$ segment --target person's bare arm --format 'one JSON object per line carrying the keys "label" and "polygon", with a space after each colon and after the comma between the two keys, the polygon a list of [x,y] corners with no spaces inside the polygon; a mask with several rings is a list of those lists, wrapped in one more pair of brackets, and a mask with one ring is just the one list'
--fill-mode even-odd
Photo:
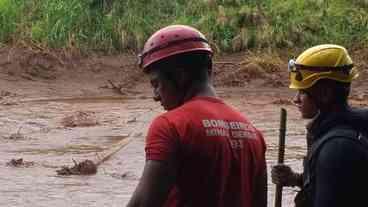
{"label": "person's bare arm", "polygon": [[142,176],[138,185],[134,193],[127,206],[128,207],[150,207],[154,206],[159,207],[163,205],[166,200],[169,193],[173,185],[175,177],[175,171],[173,167],[166,162],[160,161],[148,160],[145,165]]}
{"label": "person's bare arm", "polygon": [[261,207],[267,207],[267,168],[265,168],[261,174],[256,178],[254,192],[254,205],[252,206]]}

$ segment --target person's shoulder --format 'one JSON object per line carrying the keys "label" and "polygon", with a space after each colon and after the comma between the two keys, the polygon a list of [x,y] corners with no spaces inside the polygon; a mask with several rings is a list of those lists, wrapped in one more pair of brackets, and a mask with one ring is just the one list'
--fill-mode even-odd
{"label": "person's shoulder", "polygon": [[153,121],[152,119],[150,126],[151,124],[151,127],[159,126],[163,125],[167,125],[169,124],[169,120],[166,116],[166,112],[164,113],[159,115],[153,118]]}
{"label": "person's shoulder", "polygon": [[324,144],[323,149],[328,150],[335,150],[333,151],[342,150],[350,150],[355,149],[361,145],[359,142],[358,138],[355,138],[358,140],[354,140],[354,138],[342,137],[341,137],[335,136],[337,137],[333,137],[328,141]]}
{"label": "person's shoulder", "polygon": [[340,165],[341,162],[349,162],[352,160],[364,159],[368,154],[368,147],[364,145],[357,140],[353,140],[352,138],[340,137],[335,137],[326,142],[322,147],[319,154],[318,158],[319,162],[331,165],[331,164],[336,163],[334,164]]}
{"label": "person's shoulder", "polygon": [[166,117],[170,117],[174,116],[175,117],[178,115],[188,114],[195,113],[199,111],[205,111],[211,108],[218,108],[217,104],[226,105],[221,99],[213,97],[195,97],[190,100],[187,101],[182,105],[176,108],[166,112],[162,115]]}
{"label": "person's shoulder", "polygon": [[156,122],[164,122],[171,123],[184,122],[184,121],[189,119],[189,114],[194,112],[192,110],[184,104],[184,105],[178,107],[169,111],[167,111],[155,117],[153,121]]}
{"label": "person's shoulder", "polygon": [[228,104],[223,101],[222,99],[214,97],[195,97],[182,105],[176,108],[166,112],[160,115],[162,117],[172,122],[184,122],[189,121],[193,119],[197,119],[201,115],[205,116],[206,115],[221,117],[227,119],[230,117],[235,120],[240,120],[243,122],[250,123],[248,119],[239,111],[235,108]]}

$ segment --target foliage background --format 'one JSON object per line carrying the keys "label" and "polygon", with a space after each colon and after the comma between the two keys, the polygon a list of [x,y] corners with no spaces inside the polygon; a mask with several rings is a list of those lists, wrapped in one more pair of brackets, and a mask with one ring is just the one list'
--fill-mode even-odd
{"label": "foliage background", "polygon": [[334,43],[344,45],[348,47],[357,45],[363,47],[368,46],[368,0],[0,0],[0,43],[6,44],[25,43],[51,48],[76,48],[82,50],[95,50],[107,52],[126,51],[136,51],[141,49],[145,41],[153,32],[162,27],[171,24],[186,24],[194,26],[204,33],[219,52],[233,52],[266,48],[290,48],[307,47],[311,45],[322,43]]}

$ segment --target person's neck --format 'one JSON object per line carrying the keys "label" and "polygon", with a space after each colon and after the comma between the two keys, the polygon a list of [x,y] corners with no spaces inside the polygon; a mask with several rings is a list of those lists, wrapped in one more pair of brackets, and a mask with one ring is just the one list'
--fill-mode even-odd
{"label": "person's neck", "polygon": [[194,96],[200,96],[213,97],[217,97],[217,94],[213,86],[208,84],[204,86],[203,86],[201,90],[199,90],[197,94]]}
{"label": "person's neck", "polygon": [[189,89],[184,97],[184,102],[185,102],[195,97],[218,97],[216,92],[214,88],[211,84],[207,83],[203,83],[205,84],[198,85]]}
{"label": "person's neck", "polygon": [[342,112],[348,109],[349,107],[350,106],[346,103],[342,103],[344,104],[332,104],[323,108],[322,110],[321,108],[321,113],[326,114],[333,113],[337,113]]}

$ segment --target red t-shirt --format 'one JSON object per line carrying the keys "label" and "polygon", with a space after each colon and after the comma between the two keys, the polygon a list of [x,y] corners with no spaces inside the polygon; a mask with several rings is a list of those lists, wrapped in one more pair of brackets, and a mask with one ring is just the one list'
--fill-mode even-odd
{"label": "red t-shirt", "polygon": [[195,97],[181,106],[159,116],[152,122],[146,140],[146,159],[163,161],[171,159],[175,160],[178,172],[175,187],[170,194],[165,206],[216,207],[248,207],[252,206],[254,178],[266,169],[265,158],[265,152],[266,148],[264,140],[260,132],[242,115],[219,99],[208,97]]}

